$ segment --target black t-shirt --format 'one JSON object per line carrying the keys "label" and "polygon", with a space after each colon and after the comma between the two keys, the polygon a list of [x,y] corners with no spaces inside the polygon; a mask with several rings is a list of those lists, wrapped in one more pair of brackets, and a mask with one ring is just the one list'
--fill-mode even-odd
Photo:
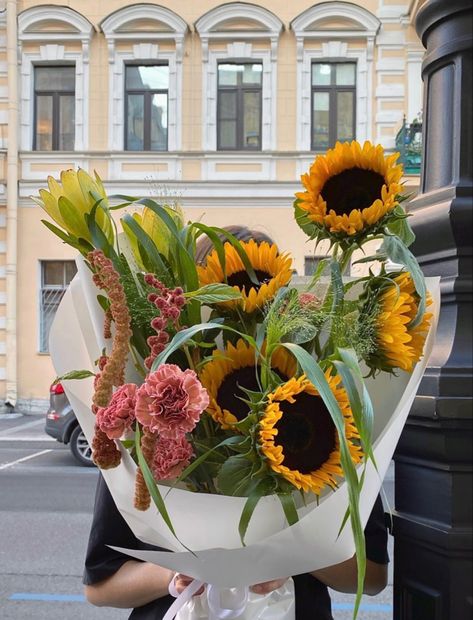
{"label": "black t-shirt", "polygon": [[[110,549],[107,545],[139,550],[156,550],[157,548],[143,543],[136,538],[116,507],[104,479],[100,475],[97,488],[93,519],[86,557],[83,581],[86,585],[95,584],[113,575],[131,557]],[[296,620],[332,620],[330,597],[326,586],[309,574],[294,576],[296,605]],[[379,564],[387,564],[389,560],[387,552],[387,532],[384,521],[384,513],[382,503],[378,496],[365,530],[367,558]],[[171,596],[166,596],[133,610],[129,620],[161,620],[174,600]]]}

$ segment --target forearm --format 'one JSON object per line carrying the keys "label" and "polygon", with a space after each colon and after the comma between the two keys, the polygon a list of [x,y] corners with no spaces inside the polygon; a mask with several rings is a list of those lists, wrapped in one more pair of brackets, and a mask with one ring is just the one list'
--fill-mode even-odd
{"label": "forearm", "polygon": [[96,584],[85,586],[85,594],[88,601],[97,606],[107,606],[121,608],[132,608],[139,607],[168,594],[168,586],[174,573],[168,569],[146,562],[131,560],[125,563],[114,575]]}
{"label": "forearm", "polygon": [[[357,589],[357,579],[358,575],[356,558],[355,556],[350,559],[339,564],[315,571],[310,574],[329,587],[340,592],[351,593],[356,593]],[[364,593],[370,595],[376,595],[386,587],[387,583],[387,565],[378,564],[367,559],[366,568],[366,573],[364,585]]]}

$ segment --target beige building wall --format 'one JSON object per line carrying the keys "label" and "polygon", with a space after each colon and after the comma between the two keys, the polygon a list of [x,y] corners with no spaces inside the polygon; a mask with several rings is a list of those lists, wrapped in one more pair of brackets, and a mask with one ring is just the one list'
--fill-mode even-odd
{"label": "beige building wall", "polygon": [[[357,64],[357,109],[356,138],[382,143],[389,152],[395,148],[395,138],[405,115],[409,122],[422,111],[422,87],[420,72],[423,50],[411,22],[423,0],[366,0],[362,2],[316,2],[305,0],[257,0],[253,3],[183,0],[139,3],[122,0],[54,0],[48,3],[31,0],[17,1],[20,99],[20,127],[9,129],[5,15],[0,1],[0,399],[5,395],[5,300],[5,218],[6,152],[9,130],[18,132],[20,147],[18,162],[19,192],[18,227],[17,406],[42,406],[54,374],[49,355],[39,353],[40,302],[40,260],[71,260],[75,254],[41,225],[42,213],[29,198],[45,185],[48,174],[57,177],[62,169],[80,167],[100,174],[109,192],[179,200],[189,218],[221,226],[240,223],[265,231],[284,249],[292,252],[297,273],[303,274],[305,257],[313,255],[315,250],[292,220],[292,202],[301,174],[307,170],[316,154],[310,151],[310,68],[312,61],[349,59]],[[225,59],[256,60],[263,63],[262,151],[218,151],[216,147],[216,65]],[[123,63],[157,61],[168,63],[170,70],[169,103],[169,152],[126,152],[123,146]],[[40,64],[58,65],[71,62],[76,68],[76,120],[75,151],[33,151],[33,66]],[[405,178],[409,191],[416,191],[418,176]]]}

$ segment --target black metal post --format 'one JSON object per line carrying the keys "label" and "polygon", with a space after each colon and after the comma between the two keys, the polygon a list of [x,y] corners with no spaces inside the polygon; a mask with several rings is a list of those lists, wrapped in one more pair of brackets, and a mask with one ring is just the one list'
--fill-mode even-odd
{"label": "black metal post", "polygon": [[440,275],[442,297],[441,316],[435,348],[395,456],[394,581],[394,620],[471,620],[473,611],[472,586],[472,438],[472,163],[472,5],[470,0],[428,0],[419,12],[416,27],[426,49],[423,71],[424,89],[424,150],[420,194],[411,204],[413,225],[417,238],[413,249],[426,275]]}

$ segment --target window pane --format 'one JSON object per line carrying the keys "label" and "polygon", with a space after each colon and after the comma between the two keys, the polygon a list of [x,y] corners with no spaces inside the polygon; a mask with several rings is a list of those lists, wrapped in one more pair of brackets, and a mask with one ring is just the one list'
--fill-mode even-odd
{"label": "window pane", "polygon": [[346,64],[336,64],[336,85],[355,85],[355,63],[348,63]]}
{"label": "window pane", "polygon": [[150,147],[151,150],[156,150],[163,151],[167,149],[167,127],[168,123],[167,108],[167,94],[156,94],[152,96],[151,105],[151,116]]}
{"label": "window pane", "polygon": [[40,352],[49,352],[49,337],[50,329],[54,319],[57,309],[64,294],[64,288],[54,290],[43,290],[41,296],[40,348]]}
{"label": "window pane", "polygon": [[127,126],[126,149],[134,151],[139,150],[144,150],[144,95],[127,95]]}
{"label": "window pane", "polygon": [[259,92],[244,92],[244,99],[243,130],[243,148],[259,148],[260,144],[260,121],[261,107],[260,102],[261,100]]}
{"label": "window pane", "polygon": [[42,261],[43,281],[43,286],[57,286],[64,287],[65,284],[64,279],[65,276],[64,271],[64,261]]}
{"label": "window pane", "polygon": [[74,261],[65,261],[65,284],[69,286],[69,284],[77,272],[77,269],[76,265]]}
{"label": "window pane", "polygon": [[59,150],[74,150],[75,119],[75,97],[72,95],[61,95],[59,99]]}
{"label": "window pane", "polygon": [[237,91],[220,91],[218,100],[219,102],[219,116],[222,120],[226,119],[230,119],[234,120],[237,116]]}
{"label": "window pane", "polygon": [[353,104],[354,100],[354,92],[337,92],[337,140],[342,141],[349,141],[354,139],[354,117],[353,119],[354,108]]}
{"label": "window pane", "polygon": [[47,96],[36,96],[36,133],[35,150],[52,150],[53,146],[52,140],[53,134],[53,97],[49,95]]}
{"label": "window pane", "polygon": [[312,142],[314,146],[325,148],[329,146],[329,92],[314,92],[313,97],[313,110],[312,133]]}
{"label": "window pane", "polygon": [[237,145],[237,141],[236,134],[237,125],[236,121],[232,120],[224,120],[219,122],[219,149],[236,149]]}
{"label": "window pane", "polygon": [[261,84],[262,76],[262,64],[244,64],[243,67],[243,72],[242,81],[244,85],[255,84]]}
{"label": "window pane", "polygon": [[218,82],[220,86],[236,86],[238,82],[238,73],[241,69],[241,66],[232,64],[219,64],[218,67]]}
{"label": "window pane", "polygon": [[331,81],[331,65],[329,64],[314,63],[312,66],[312,85],[330,85]]}
{"label": "window pane", "polygon": [[75,91],[75,66],[45,66],[43,67],[35,67],[35,91],[67,91],[71,92]]}
{"label": "window pane", "polygon": [[167,65],[139,66],[128,65],[126,68],[126,90],[167,90],[169,85],[169,68]]}

